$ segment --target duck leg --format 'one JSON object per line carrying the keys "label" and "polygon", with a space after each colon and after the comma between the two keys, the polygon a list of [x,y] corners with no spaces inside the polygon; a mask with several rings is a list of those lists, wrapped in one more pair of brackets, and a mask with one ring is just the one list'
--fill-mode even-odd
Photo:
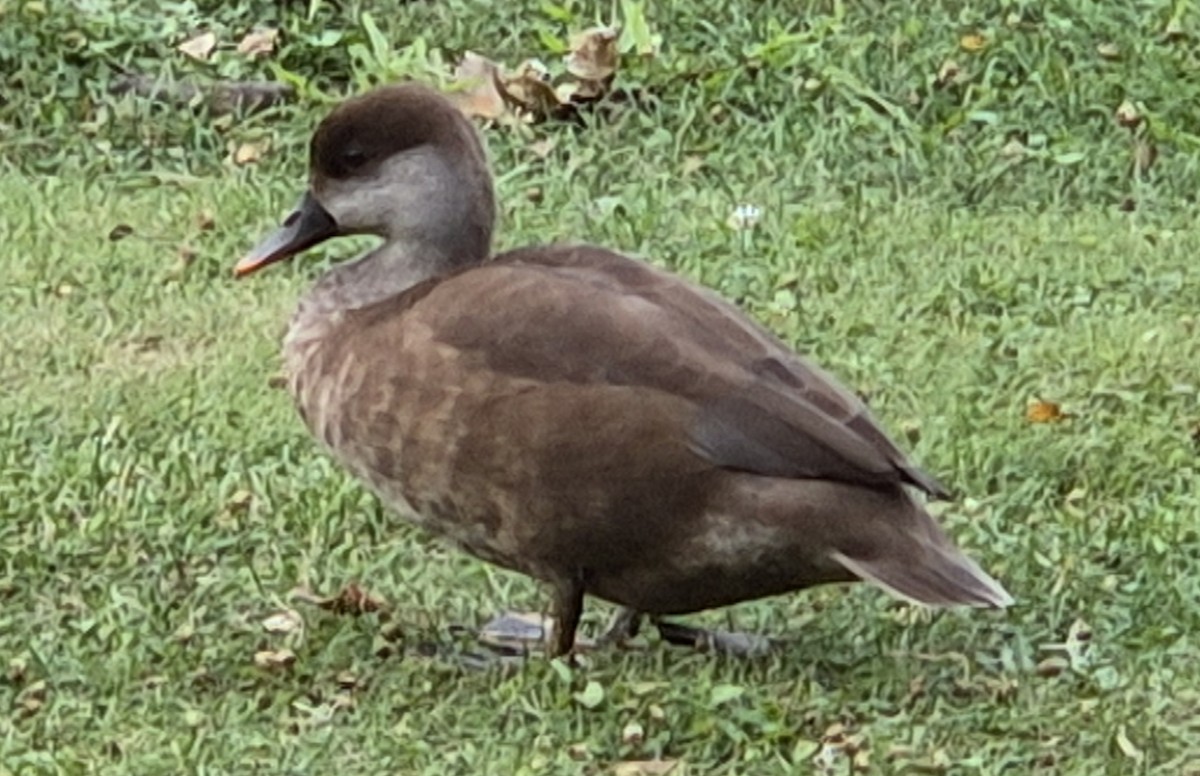
{"label": "duck leg", "polygon": [[553,619],[548,641],[548,656],[552,658],[568,655],[575,645],[576,632],[583,612],[583,587],[582,573],[555,585],[554,598],[552,609]]}

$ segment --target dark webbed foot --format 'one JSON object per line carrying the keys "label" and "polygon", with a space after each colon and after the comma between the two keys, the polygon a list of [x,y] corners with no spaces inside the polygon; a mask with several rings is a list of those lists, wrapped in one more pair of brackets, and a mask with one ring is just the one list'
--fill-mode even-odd
{"label": "dark webbed foot", "polygon": [[597,641],[597,645],[606,647],[615,646],[623,646],[638,635],[643,614],[636,610],[621,606],[613,615],[605,631]]}
{"label": "dark webbed foot", "polygon": [[746,633],[710,630],[669,622],[654,617],[653,621],[663,640],[673,645],[690,647],[699,651],[712,652],[743,658],[753,658],[760,657],[768,653],[773,645],[771,640],[764,636]]}
{"label": "dark webbed foot", "polygon": [[[767,653],[773,647],[770,638],[751,634],[708,630],[665,621],[656,616],[648,617],[659,632],[662,639],[670,644],[746,658],[757,657]],[[597,641],[598,646],[623,646],[638,635],[642,619],[647,616],[641,612],[622,606],[617,610],[604,634]]]}

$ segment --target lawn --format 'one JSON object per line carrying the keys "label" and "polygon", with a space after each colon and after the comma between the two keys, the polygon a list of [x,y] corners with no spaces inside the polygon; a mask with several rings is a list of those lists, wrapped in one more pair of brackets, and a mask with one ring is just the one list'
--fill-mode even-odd
{"label": "lawn", "polygon": [[[635,650],[592,652],[576,667],[535,657],[515,670],[467,670],[449,656],[473,647],[464,633],[504,610],[539,610],[547,603],[537,585],[449,550],[388,513],[316,449],[274,378],[279,338],[294,301],[326,264],[364,245],[334,242],[308,258],[235,283],[231,265],[302,191],[306,135],[336,97],[400,76],[439,77],[468,49],[512,65],[536,55],[560,78],[569,35],[601,21],[642,20],[637,4],[430,2],[181,4],[158,14],[148,2],[0,5],[0,380],[0,774],[17,773],[666,773],[1200,774],[1200,311],[1200,236],[1195,229],[1200,115],[1194,12],[1187,4],[931,3],[919,15],[899,4],[656,2],[642,9],[654,56],[625,55],[613,86],[639,96],[585,109],[577,120],[486,127],[503,205],[499,247],[580,239],[637,254],[717,288],[861,393],[896,438],[960,497],[937,508],[946,527],[1019,601],[1010,611],[926,613],[865,587],[820,589],[703,614],[692,621],[780,636],[786,643],[766,658],[739,660],[681,650],[648,635]],[[104,92],[120,69],[176,80],[287,79],[299,95],[283,107],[233,118]],[[255,23],[284,29],[275,53],[252,61],[232,48]],[[313,603],[355,585],[385,606],[354,617]],[[223,44],[209,62],[194,62],[173,47],[210,28]],[[611,610],[591,601],[584,628],[595,633]],[[742,204],[762,211],[755,224],[730,221]]]}

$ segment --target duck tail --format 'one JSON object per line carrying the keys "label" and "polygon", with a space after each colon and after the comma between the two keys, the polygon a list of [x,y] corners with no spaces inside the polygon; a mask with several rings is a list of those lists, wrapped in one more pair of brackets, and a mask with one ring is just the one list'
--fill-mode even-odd
{"label": "duck tail", "polygon": [[880,587],[893,596],[910,602],[933,607],[966,606],[985,608],[1005,608],[1013,604],[1014,600],[1001,584],[941,536],[944,541],[922,542],[921,552],[915,557],[907,553],[902,558],[890,554],[870,559],[854,558],[836,551],[831,556],[853,574]]}

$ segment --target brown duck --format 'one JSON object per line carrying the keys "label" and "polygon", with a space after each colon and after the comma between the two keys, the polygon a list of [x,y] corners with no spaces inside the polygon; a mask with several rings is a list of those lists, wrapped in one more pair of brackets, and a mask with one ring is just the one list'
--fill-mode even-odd
{"label": "brown duck", "polygon": [[235,267],[240,277],[339,235],[370,234],[384,239],[378,249],[328,271],[299,303],[283,346],[291,393],[308,428],[345,467],[400,513],[481,559],[536,578],[553,588],[556,625],[548,649],[556,656],[572,649],[585,593],[624,606],[609,636],[618,637],[635,630],[638,616],[689,613],[823,584],[867,580],[902,598],[928,605],[1008,606],[1012,600],[999,584],[957,549],[909,490],[946,498],[945,488],[905,457],[856,398],[731,304],[676,275],[600,247],[530,247],[490,256],[496,204],[486,157],[475,129],[446,99],[427,87],[408,84],[380,88],[345,102],[321,122],[310,144],[310,187],[295,212]]}

